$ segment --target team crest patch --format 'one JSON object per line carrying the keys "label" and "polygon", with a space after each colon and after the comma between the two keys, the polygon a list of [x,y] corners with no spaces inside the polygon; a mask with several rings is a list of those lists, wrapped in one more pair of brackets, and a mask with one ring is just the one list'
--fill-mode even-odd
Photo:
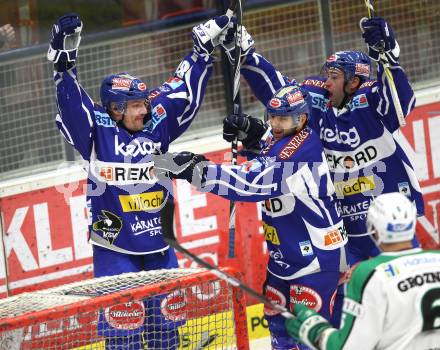
{"label": "team crest patch", "polygon": [[400,182],[402,183],[398,183],[398,189],[400,193],[408,197],[412,196],[411,195],[411,190],[408,182]]}
{"label": "team crest patch", "polygon": [[116,239],[120,232],[122,228],[122,219],[113,213],[105,210],[101,210],[102,216],[98,214],[98,220],[93,223],[92,227],[94,231],[101,231],[104,238],[112,245]]}

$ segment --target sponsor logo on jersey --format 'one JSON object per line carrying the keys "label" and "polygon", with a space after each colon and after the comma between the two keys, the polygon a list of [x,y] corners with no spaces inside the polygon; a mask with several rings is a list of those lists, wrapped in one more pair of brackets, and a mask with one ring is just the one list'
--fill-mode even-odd
{"label": "sponsor logo on jersey", "polygon": [[161,312],[166,319],[173,321],[180,321],[186,318],[187,309],[187,305],[185,291],[181,290],[177,290],[168,295],[162,300],[161,305]]}
{"label": "sponsor logo on jersey", "polygon": [[160,95],[160,91],[156,90],[152,90],[154,91],[151,91],[148,97],[148,98],[150,101],[150,102]]}
{"label": "sponsor logo on jersey", "polygon": [[315,79],[306,79],[299,85],[304,85],[313,86],[325,89],[325,81],[323,81]]}
{"label": "sponsor logo on jersey", "polygon": [[346,169],[352,169],[356,166],[361,166],[370,162],[377,158],[378,152],[376,147],[372,145],[368,146],[360,149],[356,152],[351,155],[339,155],[328,153],[326,153],[326,159],[331,169],[336,169],[334,168],[340,167]]}
{"label": "sponsor logo on jersey", "polygon": [[362,84],[359,88],[360,89],[367,87],[370,87],[376,83],[376,81],[374,80],[369,80],[371,81],[367,81]]}
{"label": "sponsor logo on jersey", "polygon": [[116,123],[107,113],[103,113],[98,111],[94,111],[94,114],[97,125],[105,127],[113,127],[117,124]]}
{"label": "sponsor logo on jersey", "polygon": [[114,328],[118,329],[127,330],[131,330],[136,329],[144,325],[145,309],[142,301],[133,301],[129,302],[120,304],[106,308],[104,313],[106,321]]}
{"label": "sponsor logo on jersey", "polygon": [[350,101],[349,105],[349,109],[352,111],[356,109],[365,108],[369,106],[367,98],[365,94],[361,94],[356,96]]}
{"label": "sponsor logo on jersey", "polygon": [[92,173],[103,182],[105,182],[111,185],[123,185],[143,183],[152,184],[158,182],[152,171],[154,162],[133,164],[115,163],[109,163],[97,161],[91,164]]}
{"label": "sponsor logo on jersey", "polygon": [[130,156],[135,157],[139,155],[143,155],[144,156],[150,154],[155,154],[160,153],[161,142],[153,142],[150,140],[135,139],[128,144],[119,141],[118,135],[115,135],[114,143],[115,149],[115,155],[121,155],[125,157]]}
{"label": "sponsor logo on jersey", "polygon": [[124,212],[141,211],[150,211],[159,208],[163,201],[164,195],[164,191],[154,191],[156,192],[151,192],[132,195],[119,195],[119,199],[122,208]]}
{"label": "sponsor logo on jersey", "polygon": [[167,113],[165,109],[162,104],[155,105],[152,111],[152,119],[150,125],[145,129],[153,130],[163,119],[167,117]]}
{"label": "sponsor logo on jersey", "polygon": [[322,306],[322,299],[318,292],[311,288],[303,285],[296,284],[290,286],[290,309],[292,312],[295,304],[302,304],[318,312],[319,312]]}
{"label": "sponsor logo on jersey", "polygon": [[384,272],[387,277],[391,278],[396,276],[400,274],[400,270],[395,265],[391,264],[386,264],[384,265],[380,265],[381,268]]}
{"label": "sponsor logo on jersey", "polygon": [[312,107],[318,109],[323,112],[324,112],[328,109],[329,105],[329,101],[322,95],[309,92],[309,94],[311,97]]}
{"label": "sponsor logo on jersey", "polygon": [[185,82],[181,79],[177,77],[170,77],[167,81],[166,83],[174,90],[176,89],[184,83]]}
{"label": "sponsor logo on jersey", "polygon": [[[280,305],[284,307],[286,306],[286,299],[282,292],[281,292],[275,288],[269,285],[267,285],[264,293],[267,299],[268,299],[274,303]],[[264,308],[264,314],[267,316],[272,316],[276,315],[280,313],[280,311],[276,310],[265,305]]]}
{"label": "sponsor logo on jersey", "polygon": [[430,284],[435,283],[440,284],[440,271],[436,271],[434,272],[427,272],[422,274],[418,274],[414,276],[409,277],[399,282],[398,282],[397,286],[400,292],[405,292],[415,287],[419,287],[424,285],[425,284]]}
{"label": "sponsor logo on jersey", "polygon": [[269,241],[275,245],[280,245],[280,241],[278,236],[276,228],[267,224],[263,222],[263,224],[264,236],[267,241]]}
{"label": "sponsor logo on jersey", "polygon": [[402,182],[398,183],[398,189],[400,193],[408,197],[411,197],[411,190],[408,182]]}
{"label": "sponsor logo on jersey", "polygon": [[360,143],[360,137],[356,127],[352,127],[347,131],[340,131],[336,128],[335,130],[328,128],[322,126],[323,121],[322,118],[319,122],[320,126],[320,138],[325,141],[330,143],[335,142],[339,144],[346,144],[352,147],[352,148],[356,148]]}
{"label": "sponsor logo on jersey", "polygon": [[271,250],[269,251],[269,255],[273,261],[281,267],[281,268],[286,269],[290,268],[290,264],[287,263],[283,261],[284,257],[281,251],[279,249],[277,250]]}
{"label": "sponsor logo on jersey", "polygon": [[291,157],[301,146],[305,141],[309,135],[310,134],[305,128],[298,133],[292,137],[290,141],[286,144],[280,152],[278,156],[280,159],[285,160]]}
{"label": "sponsor logo on jersey", "polygon": [[159,217],[155,217],[151,219],[147,220],[139,220],[137,216],[135,217],[136,221],[133,223],[128,224],[130,225],[131,230],[135,236],[141,234],[148,233],[150,237],[160,234],[162,234],[161,228],[160,219]]}
{"label": "sponsor logo on jersey", "polygon": [[342,310],[347,313],[355,317],[357,317],[362,318],[362,317],[364,313],[363,306],[359,303],[353,300],[346,297],[344,299],[343,306]]}
{"label": "sponsor logo on jersey", "polygon": [[324,235],[324,246],[327,247],[340,244],[345,241],[347,237],[347,233],[346,230],[344,226],[340,226],[340,227],[334,229]]}
{"label": "sponsor logo on jersey", "polygon": [[300,250],[303,256],[309,256],[314,254],[311,242],[308,240],[304,241],[299,242],[299,244]]}
{"label": "sponsor logo on jersey", "polygon": [[340,208],[340,215],[343,217],[350,217],[350,221],[364,220],[366,217],[368,209],[372,200],[368,199],[354,204],[348,205],[342,205]]}
{"label": "sponsor logo on jersey", "polygon": [[271,217],[278,217],[282,216],[287,215],[293,212],[296,202],[295,198],[293,194],[287,194],[282,196],[268,199],[263,202],[263,208],[266,214]]}
{"label": "sponsor logo on jersey", "polygon": [[373,175],[368,176],[350,179],[346,180],[348,181],[335,182],[334,185],[338,197],[342,197],[349,196],[364,192],[373,190],[376,188]]}
{"label": "sponsor logo on jersey", "polygon": [[111,244],[113,244],[120,232],[122,228],[122,219],[113,213],[105,210],[101,210],[102,215],[98,215],[98,220],[92,224],[92,228],[95,232],[100,230],[102,233],[102,237],[107,240]]}

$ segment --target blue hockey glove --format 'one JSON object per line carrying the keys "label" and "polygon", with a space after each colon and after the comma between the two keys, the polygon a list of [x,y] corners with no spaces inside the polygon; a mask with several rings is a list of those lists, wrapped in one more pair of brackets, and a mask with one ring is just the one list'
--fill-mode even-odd
{"label": "blue hockey glove", "polygon": [[167,153],[154,156],[154,167],[156,176],[160,179],[164,177],[164,175],[172,179],[183,179],[196,185],[196,186],[201,184],[204,174],[206,162],[208,162],[204,155],[183,151],[185,152],[173,153]]}
{"label": "blue hockey glove", "polygon": [[285,324],[288,334],[294,338],[295,340],[303,343],[312,349],[319,350],[318,343],[323,332],[331,327],[329,322],[315,311],[302,304],[294,304],[294,312],[295,318],[286,319]]}
{"label": "blue hockey glove", "polygon": [[400,51],[399,45],[395,39],[394,33],[392,29],[384,19],[379,17],[374,17],[370,19],[362,18],[360,22],[360,26],[363,33],[362,35],[368,47],[369,55],[373,60],[378,61],[380,53],[385,53],[391,64],[398,64],[398,62]]}
{"label": "blue hockey glove", "polygon": [[195,51],[202,55],[211,55],[215,48],[215,47],[219,45],[219,37],[222,32],[227,26],[230,21],[229,17],[225,15],[221,15],[223,16],[218,16],[202,24],[200,24],[194,27],[193,28],[191,33],[194,44]]}
{"label": "blue hockey glove", "polygon": [[260,141],[262,137],[265,133],[268,127],[262,120],[249,116],[245,114],[232,114],[223,119],[223,137],[226,142],[231,142],[237,137],[238,140],[241,141],[245,148],[249,150],[258,150]]}
{"label": "blue hockey glove", "polygon": [[[235,15],[228,24],[227,30],[223,31],[220,37],[220,44],[224,49],[230,63],[234,65],[235,57],[235,37],[237,28],[237,21]],[[240,56],[242,61],[248,54],[250,54],[255,51],[254,46],[255,42],[251,35],[247,32],[246,28],[242,25],[241,48],[241,54]]]}
{"label": "blue hockey glove", "polygon": [[51,33],[51,38],[47,56],[48,60],[53,62],[57,68],[63,69],[67,66],[73,66],[77,57],[77,53],[81,37],[81,33],[83,25],[78,15],[74,13],[69,13],[59,18],[52,28]]}

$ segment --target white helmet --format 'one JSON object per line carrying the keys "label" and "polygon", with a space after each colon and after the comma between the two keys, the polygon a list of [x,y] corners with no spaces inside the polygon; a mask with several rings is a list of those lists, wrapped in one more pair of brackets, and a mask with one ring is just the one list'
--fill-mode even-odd
{"label": "white helmet", "polygon": [[367,219],[367,228],[370,233],[374,230],[376,230],[378,235],[377,244],[384,243],[393,243],[407,241],[413,239],[415,233],[416,219],[416,207],[407,197],[400,193],[396,192],[394,193],[388,193],[379,195],[371,204],[368,210]]}

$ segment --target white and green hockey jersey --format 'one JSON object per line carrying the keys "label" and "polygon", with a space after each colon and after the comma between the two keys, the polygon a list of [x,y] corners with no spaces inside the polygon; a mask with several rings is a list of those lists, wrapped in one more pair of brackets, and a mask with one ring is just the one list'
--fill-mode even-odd
{"label": "white and green hockey jersey", "polygon": [[325,335],[321,338],[320,349],[331,350],[367,350],[371,349],[382,350],[440,350],[440,251],[428,251],[418,248],[398,252],[384,253],[374,258],[359,264],[354,270],[346,291],[344,302],[341,326],[340,330],[327,330]]}

